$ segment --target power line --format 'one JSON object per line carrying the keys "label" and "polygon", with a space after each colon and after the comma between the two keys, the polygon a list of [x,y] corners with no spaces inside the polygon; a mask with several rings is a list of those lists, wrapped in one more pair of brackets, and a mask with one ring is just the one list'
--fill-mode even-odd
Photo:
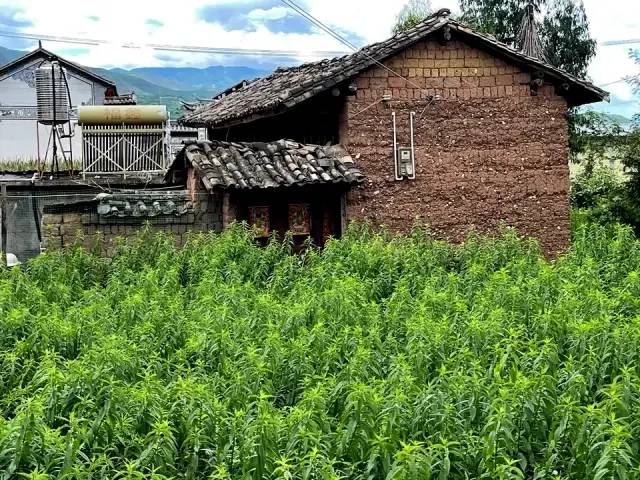
{"label": "power line", "polygon": [[0,36],[11,38],[29,39],[38,40],[45,40],[55,42],[87,45],[96,46],[107,42],[105,40],[84,39],[69,37],[64,37],[41,34],[34,34],[5,31],[0,31]]}
{"label": "power line", "polygon": [[292,0],[282,0],[283,3],[291,8],[306,19],[330,35],[341,43],[347,46],[354,51],[358,51],[358,47],[340,35],[329,27],[325,25],[322,21],[313,16],[297,4]]}
{"label": "power line", "polygon": [[618,83],[625,82],[629,80],[627,77],[624,77],[617,80],[603,84],[600,84],[599,87],[605,87],[613,85]]}
{"label": "power line", "polygon": [[640,44],[640,39],[624,39],[620,40],[616,40],[600,42],[599,44],[603,46],[614,46],[619,45],[636,44]]}
{"label": "power line", "polygon": [[[312,23],[317,26],[337,40],[350,48],[354,51],[358,51],[358,48],[315,17],[298,5],[292,0],[281,0],[281,2],[288,6]],[[387,66],[369,54],[362,48],[360,52],[375,63],[394,75],[404,80],[408,84],[419,90],[424,90],[424,88],[418,85]]]}
{"label": "power line", "polygon": [[[231,48],[217,47],[207,47],[183,45],[161,44],[145,44],[125,43],[118,46],[132,49],[149,48],[160,51],[178,52],[201,53],[232,55],[266,56],[277,57],[315,57],[324,58],[345,55],[346,51],[310,51],[288,50],[262,49]],[[115,43],[102,39],[91,39],[76,37],[58,36],[42,34],[28,33],[21,33],[6,31],[0,31],[1,37],[41,40],[62,43],[75,44],[93,46],[106,45]]]}

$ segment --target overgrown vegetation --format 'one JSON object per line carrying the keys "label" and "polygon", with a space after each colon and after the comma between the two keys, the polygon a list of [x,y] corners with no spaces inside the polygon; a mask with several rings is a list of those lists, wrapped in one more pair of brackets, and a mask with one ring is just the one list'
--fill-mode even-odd
{"label": "overgrown vegetation", "polygon": [[[48,172],[52,170],[52,161],[49,157],[44,164],[40,163],[37,158],[16,158],[14,159],[3,159],[2,163],[0,163],[0,173],[31,173],[39,171],[42,167],[44,171]],[[80,171],[82,168],[82,161],[75,158],[72,164],[73,170]],[[59,170],[68,170],[68,164],[61,158],[59,158]]]}
{"label": "overgrown vegetation", "polygon": [[286,244],[272,243],[265,249],[257,248],[241,227],[219,236],[195,237],[180,251],[167,238],[143,235],[109,261],[77,250],[40,256],[25,267],[0,273],[0,478],[152,478],[391,479],[634,478],[639,474],[640,402],[640,245],[627,227],[579,227],[571,251],[552,264],[539,255],[537,245],[508,232],[495,241],[472,238],[461,248],[437,241],[417,230],[411,237],[390,239],[356,228],[341,241],[331,241],[324,251],[289,256]]}
{"label": "overgrown vegetation", "polygon": [[625,130],[617,123],[606,116],[595,112],[583,112],[570,117],[570,137],[571,161],[580,164],[582,170],[572,181],[571,193],[572,207],[577,208],[589,208],[588,215],[592,221],[605,222],[621,222],[631,225],[640,236],[640,124],[637,119]]}

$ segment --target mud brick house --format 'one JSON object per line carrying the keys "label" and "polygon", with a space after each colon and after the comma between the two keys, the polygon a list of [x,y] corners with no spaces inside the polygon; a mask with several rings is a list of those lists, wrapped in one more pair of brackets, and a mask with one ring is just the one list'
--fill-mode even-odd
{"label": "mud brick house", "polygon": [[[607,93],[591,84],[473,30],[450,18],[445,10],[407,31],[343,57],[276,70],[272,75],[246,83],[187,114],[181,121],[187,126],[207,128],[211,143],[190,144],[173,166],[172,179],[199,185],[224,198],[223,217],[248,218],[263,228],[268,217],[271,228],[284,228],[284,204],[307,205],[304,215],[312,215],[318,223],[323,200],[329,204],[333,232],[339,234],[347,220],[370,220],[404,233],[416,223],[426,223],[443,237],[461,241],[470,231],[493,232],[501,221],[539,239],[546,253],[559,252],[569,244],[568,108],[608,99]],[[340,154],[321,167],[357,172],[338,189],[332,177],[323,183],[312,181],[307,173],[317,160],[303,144],[340,145]],[[245,176],[259,170],[255,160],[271,147],[258,144],[284,138],[300,145],[278,155],[282,159],[271,166],[285,181],[268,182],[271,176]],[[307,187],[315,189],[313,198],[302,198]]]}

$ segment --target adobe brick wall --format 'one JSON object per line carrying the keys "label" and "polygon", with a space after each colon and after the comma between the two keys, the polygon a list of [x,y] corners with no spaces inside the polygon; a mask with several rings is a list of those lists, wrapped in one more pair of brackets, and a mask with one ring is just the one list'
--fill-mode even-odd
{"label": "adobe brick wall", "polygon": [[[395,76],[381,67],[372,68],[357,77],[358,95],[348,98],[340,123],[341,141],[367,176],[366,184],[349,194],[347,212],[350,220],[370,220],[378,224],[384,224],[397,231],[406,232],[416,223],[426,223],[443,237],[461,242],[472,229],[489,234],[502,222],[518,228],[521,233],[538,238],[545,252],[552,255],[566,248],[570,240],[567,104],[563,97],[556,95],[553,86],[546,84],[540,88],[538,96],[532,96],[529,85],[531,75],[489,54],[454,40],[445,46],[436,42],[424,41],[387,61],[387,66],[408,77],[409,82]],[[416,111],[415,126],[416,180],[394,181],[392,111],[397,115],[398,146],[410,147],[409,114]],[[383,94],[392,94],[392,102],[381,102]]]}
{"label": "adobe brick wall", "polygon": [[148,223],[153,230],[165,232],[173,237],[177,245],[183,245],[190,232],[222,231],[222,200],[220,196],[212,195],[199,195],[193,199],[194,203],[194,212],[179,216],[166,215],[141,219],[134,218],[102,217],[94,211],[85,211],[71,207],[61,213],[45,213],[42,218],[42,227],[43,245],[46,251],[58,250],[68,246],[81,245],[86,248],[93,248],[99,244],[102,253],[110,255],[119,239],[131,239],[137,231]]}

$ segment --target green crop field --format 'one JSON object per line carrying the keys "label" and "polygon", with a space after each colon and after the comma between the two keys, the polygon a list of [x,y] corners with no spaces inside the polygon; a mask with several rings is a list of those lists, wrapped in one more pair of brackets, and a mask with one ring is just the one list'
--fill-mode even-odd
{"label": "green crop field", "polygon": [[437,241],[420,232],[395,240],[355,229],[322,251],[290,256],[280,243],[258,249],[241,227],[217,236],[195,237],[180,251],[166,238],[143,235],[109,261],[77,250],[40,256],[24,267],[0,272],[0,478],[131,479],[153,478],[234,479],[634,479],[640,476],[640,245],[627,228],[590,226],[576,230],[573,249],[552,264],[541,258],[535,244],[507,232],[496,241],[471,239],[461,248]]}

